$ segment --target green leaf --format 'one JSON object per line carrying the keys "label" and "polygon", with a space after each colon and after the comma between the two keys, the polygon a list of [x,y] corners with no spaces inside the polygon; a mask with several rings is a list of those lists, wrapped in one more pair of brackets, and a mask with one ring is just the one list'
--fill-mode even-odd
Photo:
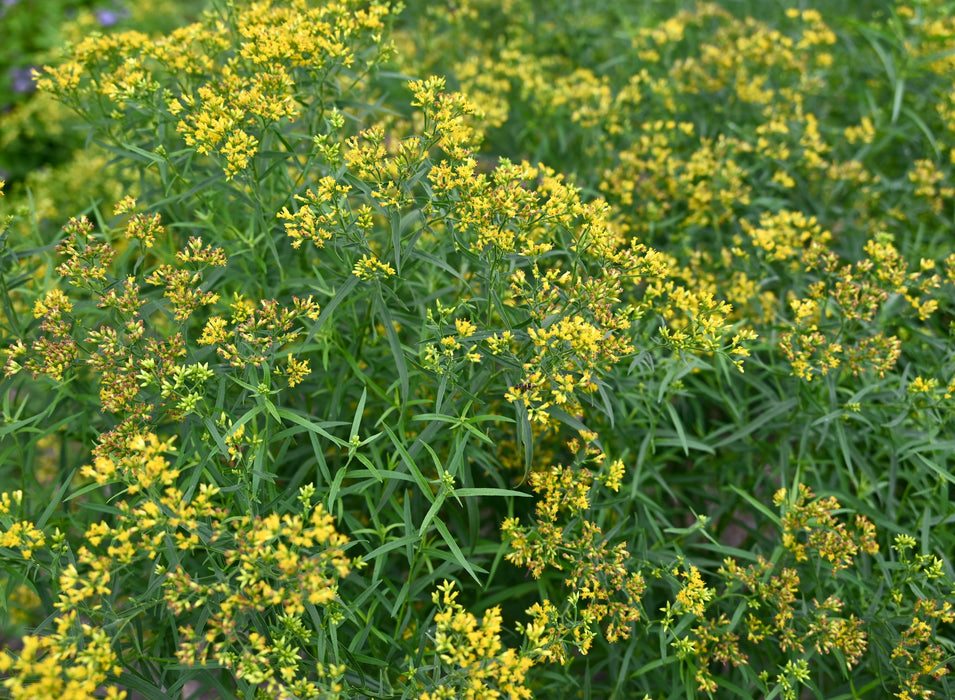
{"label": "green leaf", "polygon": [[[480,584],[481,582],[471,564],[467,561],[454,539],[451,535],[444,523],[439,520],[435,520],[434,523],[442,538],[449,548],[454,559],[460,566],[466,570],[476,583]],[[478,569],[484,573],[484,569]]]}
{"label": "green leaf", "polygon": [[499,497],[511,496],[522,497],[532,497],[532,495],[527,493],[513,490],[488,487],[467,487],[453,490],[453,495],[463,498],[482,496]]}

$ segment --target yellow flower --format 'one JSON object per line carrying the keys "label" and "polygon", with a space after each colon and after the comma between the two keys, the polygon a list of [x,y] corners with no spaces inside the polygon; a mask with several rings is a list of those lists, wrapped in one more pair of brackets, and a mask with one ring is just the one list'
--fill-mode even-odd
{"label": "yellow flower", "polygon": [[476,329],[473,323],[468,320],[458,319],[455,324],[458,334],[461,338],[465,338],[473,334]]}
{"label": "yellow flower", "polygon": [[212,316],[206,323],[201,336],[197,342],[200,345],[209,345],[215,343],[225,342],[227,335],[225,330],[226,322],[224,318],[217,316]]}
{"label": "yellow flower", "polygon": [[362,256],[354,266],[352,271],[354,275],[365,281],[396,275],[396,270],[388,263],[384,263],[376,257],[370,256],[366,254]]}

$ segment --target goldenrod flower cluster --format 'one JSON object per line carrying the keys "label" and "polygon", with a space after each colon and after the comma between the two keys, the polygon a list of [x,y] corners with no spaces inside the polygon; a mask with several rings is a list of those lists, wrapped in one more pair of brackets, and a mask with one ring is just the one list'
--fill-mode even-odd
{"label": "goldenrod flower cluster", "polygon": [[[36,201],[0,221],[0,283],[5,356],[0,456],[24,453],[23,466],[0,458],[0,501],[0,583],[18,602],[0,653],[0,690],[11,698],[160,696],[200,682],[199,692],[250,698],[527,698],[566,694],[640,695],[670,681],[669,693],[771,697],[892,692],[902,700],[943,694],[951,664],[952,566],[941,529],[951,521],[949,453],[954,375],[955,254],[945,247],[953,219],[955,20],[942,0],[890,4],[885,18],[842,24],[819,10],[790,8],[762,21],[711,2],[645,3],[650,19],[635,21],[626,2],[570,13],[530,0],[462,0],[409,8],[381,0],[234,0],[194,13],[195,22],[166,33],[95,31],[83,13],[63,61],[39,72],[37,85],[93,125],[93,139],[133,166],[110,168],[102,152],[13,184],[17,203],[35,189]],[[32,241],[89,178],[101,200],[55,233],[58,262],[33,264],[49,241]],[[41,97],[27,110],[1,116],[0,150],[50,123]]]}

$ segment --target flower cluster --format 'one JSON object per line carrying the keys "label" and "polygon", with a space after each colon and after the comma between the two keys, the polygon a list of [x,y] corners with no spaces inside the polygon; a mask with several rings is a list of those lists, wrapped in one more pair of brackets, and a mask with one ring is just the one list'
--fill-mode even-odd
{"label": "flower cluster", "polygon": [[[315,321],[320,313],[319,305],[310,298],[305,299],[293,298],[292,307],[285,307],[274,300],[262,300],[258,307],[250,310],[241,299],[232,304],[231,329],[225,318],[212,315],[206,323],[198,345],[215,345],[217,354],[232,367],[260,366],[268,360],[272,359],[278,349],[291,343],[298,337],[300,331],[294,328],[295,323],[304,319]],[[307,369],[307,360],[299,361],[291,358],[287,370],[291,381],[297,383]]]}
{"label": "flower cluster", "polygon": [[[74,563],[65,564],[59,576],[55,633],[24,637],[24,647],[16,657],[0,655],[0,669],[10,673],[3,685],[15,698],[37,697],[29,693],[62,691],[65,697],[86,698],[110,679],[121,679],[122,665],[112,648],[115,642],[102,627],[87,621],[103,621],[113,606],[107,603],[122,580],[144,562],[153,567],[154,586],[123,600],[120,607],[143,611],[156,602],[156,588],[175,619],[181,620],[179,662],[188,665],[205,664],[209,658],[235,671],[236,675],[273,693],[318,691],[300,670],[299,649],[309,635],[302,618],[307,609],[334,605],[337,580],[347,575],[355,563],[343,553],[347,539],[336,531],[332,517],[320,506],[309,506],[309,488],[302,489],[303,513],[261,518],[232,514],[217,501],[218,488],[203,483],[191,498],[175,485],[179,472],[166,459],[172,445],[150,434],[131,440],[126,457],[118,463],[102,457],[83,472],[103,484],[121,481],[127,484],[126,499],[116,503],[116,522],[100,521],[89,524]],[[274,613],[273,623],[286,632],[271,639],[247,630],[249,618],[256,613]],[[183,561],[194,554],[207,562],[207,570],[183,569]],[[5,546],[13,546],[12,538],[18,537],[21,549],[26,544],[16,524],[4,531]],[[126,697],[115,684],[106,697]],[[172,549],[163,555],[163,543],[168,541]],[[198,625],[194,621],[196,612],[202,612]],[[138,499],[141,488],[148,495]]]}
{"label": "flower cluster", "polygon": [[641,573],[629,571],[629,554],[624,543],[611,544],[600,526],[584,517],[591,507],[591,493],[596,476],[582,465],[592,463],[607,470],[599,476],[612,491],[619,484],[621,464],[617,461],[605,466],[605,455],[593,442],[597,436],[584,432],[579,440],[572,441],[567,448],[580,452],[579,462],[572,467],[557,466],[531,474],[531,486],[540,497],[535,506],[535,523],[525,526],[510,517],[500,526],[511,548],[505,558],[519,566],[526,566],[531,575],[538,579],[547,571],[561,572],[562,584],[571,591],[562,616],[576,614],[579,605],[581,625],[573,626],[573,636],[567,640],[552,640],[572,643],[584,654],[590,649],[597,625],[605,624],[605,637],[611,642],[630,637],[634,621],[640,619],[640,601],[645,585]]}
{"label": "flower cluster", "polygon": [[[949,447],[953,413],[955,254],[951,250],[955,109],[951,86],[955,27],[946,1],[925,0],[842,22],[820,10],[759,8],[758,18],[708,2],[642,4],[597,0],[570,13],[535,0],[470,0],[405,7],[378,0],[237,0],[215,4],[175,30],[146,17],[185,0],[162,0],[117,19],[79,10],[60,64],[37,72],[39,93],[0,117],[1,172],[11,188],[0,200],[0,335],[7,350],[0,411],[0,586],[15,593],[0,609],[0,693],[15,698],[190,694],[244,698],[641,696],[645,691],[784,698],[894,694],[901,700],[950,695],[953,609]],[[79,145],[52,96],[72,106],[106,150],[68,154]],[[32,174],[10,169],[24,148],[55,143],[63,152]],[[94,201],[59,234],[47,231]],[[39,260],[55,241],[60,261]]]}
{"label": "flower cluster", "polygon": [[[199,21],[155,40],[138,31],[89,35],[75,46],[70,61],[48,69],[38,82],[39,89],[50,91],[75,107],[91,99],[105,100],[110,115],[119,118],[161,110],[163,121],[174,126],[186,145],[199,154],[214,157],[228,181],[250,170],[263,149],[275,147],[277,127],[284,121],[302,118],[304,99],[321,102],[325,92],[332,93],[337,76],[353,70],[364,71],[381,59],[381,42],[391,8],[387,3],[348,2],[314,7],[301,0],[286,3],[262,2],[249,4],[227,24],[210,11]],[[173,88],[165,87],[172,77]]]}
{"label": "flower cluster", "polygon": [[[718,689],[714,667],[760,667],[767,643],[774,643],[782,653],[808,661],[813,653],[822,657],[836,653],[845,673],[860,665],[867,655],[881,653],[881,641],[872,639],[876,629],[897,639],[890,657],[899,661],[900,698],[932,697],[918,681],[922,675],[939,679],[948,672],[937,644],[933,644],[933,625],[952,618],[952,602],[923,598],[905,589],[905,581],[919,580],[923,586],[943,577],[938,558],[924,557],[911,561],[906,553],[915,541],[907,536],[898,537],[895,549],[903,556],[905,576],[893,576],[892,596],[877,605],[884,612],[874,612],[867,602],[854,601],[849,588],[855,584],[860,555],[879,553],[874,523],[857,514],[851,528],[838,517],[841,506],[835,498],[816,498],[808,487],[799,485],[792,497],[785,488],[774,495],[774,503],[783,510],[779,523],[780,545],[770,560],[758,554],[754,563],[744,565],[734,557],[727,557],[709,584],[698,567],[692,566],[670,572],[677,587],[674,605],[667,603],[662,624],[673,636],[672,644],[680,660],[692,667],[700,690],[714,692]],[[792,668],[775,679],[783,697],[798,698],[797,688],[809,679]],[[909,617],[909,627],[888,626],[883,615]],[[693,619],[689,635],[680,633],[686,626],[676,624],[677,616]],[[820,561],[830,562],[825,573],[818,570]],[[822,598],[815,594],[832,590]]]}
{"label": "flower cluster", "polygon": [[[841,506],[834,497],[813,500],[813,491],[804,485],[800,485],[798,494],[794,494],[794,501],[785,508],[783,519],[783,545],[793,554],[797,561],[807,561],[810,554],[826,559],[832,564],[833,571],[837,572],[853,564],[855,556],[861,551],[870,554],[875,554],[880,550],[875,538],[875,528],[871,521],[863,515],[856,515],[853,531],[849,530],[843,523],[839,523],[833,515]],[[772,497],[777,507],[787,503],[787,489],[782,489]],[[805,535],[805,542],[801,541],[801,535]]]}
{"label": "flower cluster", "polygon": [[[233,671],[240,678],[259,686],[268,694],[317,692],[301,668],[300,649],[308,636],[304,617],[307,611],[336,606],[337,580],[348,575],[353,564],[341,548],[349,541],[335,529],[333,518],[319,505],[302,514],[271,514],[263,518],[240,517],[220,518],[187,530],[188,535],[177,537],[180,551],[205,550],[213,542],[215,559],[205,576],[179,565],[166,571],[162,597],[174,617],[184,619],[191,612],[203,612],[201,626],[181,625],[178,661],[188,665],[205,665],[212,659]],[[265,613],[271,615],[278,632],[268,636],[249,630],[251,617]]]}
{"label": "flower cluster", "polygon": [[532,698],[531,690],[525,685],[527,672],[535,663],[536,653],[505,647],[501,641],[502,625],[501,609],[497,606],[488,610],[480,622],[457,601],[459,593],[452,582],[445,581],[433,592],[432,601],[438,608],[435,618],[434,652],[449,673],[433,691],[425,691],[418,696],[419,700],[466,698],[470,700],[505,696],[514,700]]}
{"label": "flower cluster", "polygon": [[898,336],[878,329],[877,319],[894,296],[901,296],[915,312],[920,321],[925,321],[939,308],[934,292],[942,286],[942,279],[935,271],[935,261],[923,259],[917,271],[909,271],[909,264],[892,243],[891,236],[884,235],[868,240],[864,248],[867,257],[852,265],[841,264],[837,255],[818,242],[811,243],[801,254],[801,265],[807,273],[818,276],[808,287],[806,297],[789,299],[794,316],[787,331],[780,336],[779,345],[796,375],[808,381],[845,365],[854,375],[870,369],[882,378],[895,366],[901,355],[902,343]]}

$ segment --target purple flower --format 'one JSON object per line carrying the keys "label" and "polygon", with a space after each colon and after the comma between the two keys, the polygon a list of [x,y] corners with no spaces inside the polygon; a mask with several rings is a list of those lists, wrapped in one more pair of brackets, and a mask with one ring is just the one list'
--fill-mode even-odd
{"label": "purple flower", "polygon": [[9,72],[12,90],[17,93],[25,94],[34,92],[36,88],[34,82],[33,76],[34,66],[28,66],[24,67],[17,67],[11,68]]}
{"label": "purple flower", "polygon": [[94,12],[97,20],[102,27],[109,27],[113,26],[128,15],[128,11],[124,9],[108,8],[97,8]]}
{"label": "purple flower", "polygon": [[0,0],[0,18],[6,17],[7,12],[6,8],[11,7],[19,2],[21,0]]}

